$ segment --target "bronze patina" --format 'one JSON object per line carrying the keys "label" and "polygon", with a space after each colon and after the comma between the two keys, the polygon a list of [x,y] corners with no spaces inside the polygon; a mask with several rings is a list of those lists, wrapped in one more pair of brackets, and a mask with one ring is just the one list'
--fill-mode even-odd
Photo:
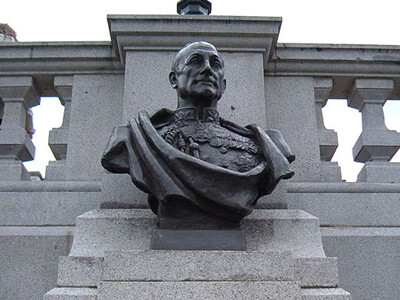
{"label": "bronze patina", "polygon": [[253,124],[243,127],[221,117],[217,110],[217,105],[226,88],[226,81],[224,77],[224,62],[220,54],[212,44],[205,42],[195,42],[187,45],[178,52],[169,75],[170,84],[177,92],[178,102],[176,111],[162,109],[150,117],[146,112],[142,112],[126,126],[119,126],[113,132],[102,159],[102,165],[108,170],[115,173],[129,173],[135,186],[149,194],[149,206],[158,216],[159,228],[230,228],[237,227],[243,217],[251,213],[258,199],[262,196],[271,193],[281,179],[291,178],[294,174],[289,165],[294,159],[294,155],[280,133],[272,130],[266,131]]}

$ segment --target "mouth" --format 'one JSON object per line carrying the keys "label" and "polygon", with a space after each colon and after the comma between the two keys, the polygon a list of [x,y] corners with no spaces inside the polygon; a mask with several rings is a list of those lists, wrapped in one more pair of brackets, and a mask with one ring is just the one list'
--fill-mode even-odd
{"label": "mouth", "polygon": [[196,83],[208,85],[213,86],[215,86],[215,82],[211,80],[197,80]]}

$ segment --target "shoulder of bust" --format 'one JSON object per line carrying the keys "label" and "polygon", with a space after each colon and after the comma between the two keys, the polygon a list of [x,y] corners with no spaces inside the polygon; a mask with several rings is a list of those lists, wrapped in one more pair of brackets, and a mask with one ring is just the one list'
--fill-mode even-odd
{"label": "shoulder of bust", "polygon": [[169,125],[174,122],[173,111],[172,111],[168,109],[164,108],[155,112],[150,118],[151,121],[155,129],[159,129],[165,126]]}
{"label": "shoulder of bust", "polygon": [[254,134],[252,130],[246,127],[241,126],[231,121],[221,118],[220,119],[220,124],[221,126],[230,130],[238,134],[243,136],[250,137],[254,136]]}

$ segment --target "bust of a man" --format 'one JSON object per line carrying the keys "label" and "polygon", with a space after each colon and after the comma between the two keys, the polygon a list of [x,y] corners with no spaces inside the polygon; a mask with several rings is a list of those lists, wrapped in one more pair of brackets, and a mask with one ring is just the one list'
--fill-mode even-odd
{"label": "bust of a man", "polygon": [[102,164],[107,170],[117,173],[129,173],[134,184],[140,189],[149,194],[149,205],[158,216],[158,227],[163,228],[231,228],[237,226],[242,218],[251,213],[257,201],[261,196],[271,193],[281,179],[288,179],[294,174],[289,165],[295,158],[279,131],[265,131],[256,125],[240,126],[219,116],[217,105],[226,88],[226,81],[224,77],[224,62],[220,54],[212,44],[205,42],[195,42],[187,45],[179,51],[173,63],[169,79],[171,85],[177,92],[177,109],[173,111],[162,109],[149,118],[147,113],[142,112],[126,126],[120,126],[115,129],[102,159]]}

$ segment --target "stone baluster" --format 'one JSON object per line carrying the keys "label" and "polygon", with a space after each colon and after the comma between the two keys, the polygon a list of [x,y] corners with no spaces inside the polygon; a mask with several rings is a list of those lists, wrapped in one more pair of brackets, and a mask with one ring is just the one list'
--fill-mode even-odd
{"label": "stone baluster", "polygon": [[40,99],[37,93],[32,77],[28,76],[21,77],[11,76],[2,76],[0,79],[0,96],[3,103],[3,113],[2,122],[0,126],[0,181],[7,181],[30,180],[29,174],[21,162],[34,159],[35,148],[27,132],[27,129],[32,130],[27,123],[27,109],[32,107],[40,103]]}
{"label": "stone baluster", "polygon": [[50,161],[46,169],[46,180],[65,180],[65,165],[67,153],[67,149],[69,130],[71,103],[72,94],[73,76],[56,76],[54,79],[54,87],[59,97],[61,103],[64,107],[64,113],[63,122],[60,128],[53,128],[49,134],[49,145],[57,161]]}
{"label": "stone baluster", "polygon": [[330,95],[333,85],[332,79],[328,78],[315,78],[314,94],[315,98],[315,108],[319,145],[320,155],[322,167],[322,171],[327,174],[325,174],[326,180],[333,181],[341,181],[341,174],[339,166],[336,162],[330,162],[338,146],[338,140],[337,133],[333,130],[328,130],[324,125],[323,117],[322,113],[322,109],[326,104]]}
{"label": "stone baluster", "polygon": [[389,161],[395,154],[400,147],[400,135],[396,131],[390,130],[385,126],[384,119],[383,106],[392,93],[394,88],[394,84],[392,80],[382,79],[356,79],[348,99],[348,105],[359,110],[362,114],[362,132],[353,148],[353,156],[355,161],[365,163],[364,167],[360,172],[357,180],[361,182],[400,182],[400,163],[390,163]]}

